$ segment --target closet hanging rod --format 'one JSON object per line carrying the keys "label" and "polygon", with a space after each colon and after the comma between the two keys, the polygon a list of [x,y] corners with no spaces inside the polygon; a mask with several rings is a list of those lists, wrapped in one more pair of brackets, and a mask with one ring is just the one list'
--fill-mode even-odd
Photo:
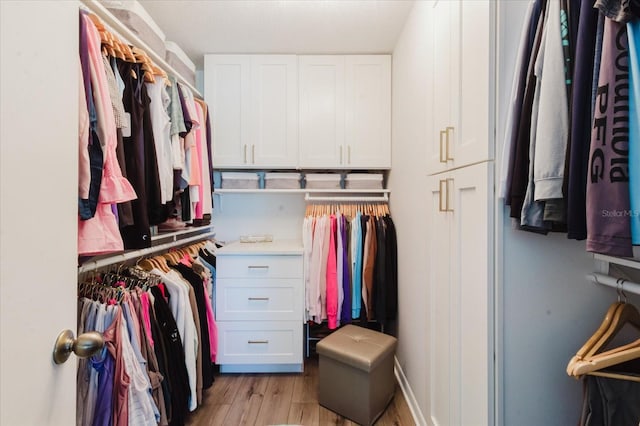
{"label": "closet hanging rod", "polygon": [[179,82],[187,87],[200,99],[204,99],[203,95],[177,71],[152,49],[138,36],[127,27],[104,6],[97,0],[80,0],[82,6],[99,17],[110,30],[127,42],[145,51],[153,61],[155,65],[159,67],[169,74],[179,80]]}
{"label": "closet hanging rod", "polygon": [[625,293],[629,293],[633,294],[640,295],[640,284],[633,282],[625,280],[621,280],[610,276],[598,273],[591,273],[587,275],[587,279],[595,283],[603,285],[617,289],[622,291]]}
{"label": "closet hanging rod", "polygon": [[78,273],[82,273],[90,271],[106,266],[118,263],[122,263],[132,259],[143,257],[155,253],[164,251],[176,247],[185,246],[190,243],[204,240],[209,238],[215,236],[215,232],[202,233],[195,236],[143,249],[128,251],[123,253],[110,256],[94,261],[89,261],[78,268]]}
{"label": "closet hanging rod", "polygon": [[317,196],[311,196],[308,192],[305,195],[305,201],[310,202],[320,201],[337,202],[389,202],[389,197],[387,193],[382,196],[377,197],[357,196]]}

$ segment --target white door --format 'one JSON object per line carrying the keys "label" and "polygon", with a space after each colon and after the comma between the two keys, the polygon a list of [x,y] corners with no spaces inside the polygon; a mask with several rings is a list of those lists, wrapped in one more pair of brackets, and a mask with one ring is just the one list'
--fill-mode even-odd
{"label": "white door", "polygon": [[78,6],[76,2],[0,1],[0,308],[0,425],[73,425],[75,421],[76,357],[72,356],[65,364],[55,365],[52,360],[53,343],[62,329],[76,330],[77,231],[78,97]]}
{"label": "white door", "polygon": [[431,10],[431,28],[432,34],[431,39],[428,43],[432,46],[431,65],[433,71],[431,76],[432,90],[432,117],[426,118],[432,121],[427,143],[428,161],[427,173],[436,173],[448,169],[447,149],[451,147],[451,138],[455,137],[452,127],[452,109],[453,102],[451,88],[455,81],[451,58],[455,53],[456,47],[454,38],[456,33],[455,28],[455,8],[457,1],[438,1]]}
{"label": "white door", "polygon": [[345,69],[344,56],[336,55],[324,55],[320,56],[299,56],[298,60],[300,89],[299,94],[299,128],[300,168],[328,168],[345,167],[346,154],[344,145],[345,137]]}
{"label": "white door", "polygon": [[427,181],[429,202],[428,219],[428,239],[429,249],[428,256],[429,268],[428,282],[430,287],[429,314],[429,345],[426,349],[430,355],[430,373],[429,377],[430,411],[429,416],[433,425],[440,426],[449,426],[450,422],[451,350],[450,308],[451,302],[450,275],[451,217],[447,197],[447,185],[451,185],[447,173],[429,177]]}
{"label": "white door", "polygon": [[487,162],[450,171],[451,227],[451,278],[448,286],[450,290],[450,312],[451,348],[450,361],[452,365],[450,391],[451,425],[485,425],[492,424],[489,414],[490,377],[493,371],[491,351],[493,347],[492,330],[492,287],[491,270],[493,249],[490,238],[492,227],[492,201],[489,190],[492,186],[493,163]]}
{"label": "white door", "polygon": [[491,46],[490,34],[493,18],[493,7],[488,0],[476,0],[472,1],[460,1],[457,5],[457,13],[459,48],[452,59],[455,65],[457,79],[452,97],[454,101],[454,131],[452,136],[451,155],[454,159],[452,165],[457,167],[491,159],[489,125],[494,118],[489,113],[492,109],[493,84],[490,78],[490,69],[495,49]]}
{"label": "white door", "polygon": [[345,60],[346,89],[345,104],[345,145],[346,152],[345,165],[354,168],[391,168],[391,55],[346,55]]}
{"label": "white door", "polygon": [[283,168],[296,168],[298,157],[298,90],[297,57],[293,55],[253,55],[251,59],[251,112],[250,129],[251,157],[250,161],[252,165]]}
{"label": "white door", "polygon": [[251,143],[249,126],[251,109],[250,101],[251,97],[250,88],[251,84],[250,67],[250,56],[244,55],[205,55],[205,100],[211,109],[213,141],[213,167],[247,167],[251,165]]}

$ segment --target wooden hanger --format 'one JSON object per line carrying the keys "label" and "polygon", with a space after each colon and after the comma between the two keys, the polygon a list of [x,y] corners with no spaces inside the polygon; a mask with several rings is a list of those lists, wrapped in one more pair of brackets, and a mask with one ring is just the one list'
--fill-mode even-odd
{"label": "wooden hanger", "polygon": [[596,331],[578,351],[571,359],[568,364],[566,370],[568,375],[574,375],[573,371],[576,363],[596,353],[600,348],[595,346],[597,344],[611,326],[617,309],[621,304],[620,302],[616,302],[609,307],[601,324]]}
{"label": "wooden hanger", "polygon": [[[596,371],[634,359],[640,358],[640,338],[632,343],[600,353],[595,354],[601,349],[609,343],[626,324],[629,324],[640,330],[640,314],[634,305],[626,303],[616,303],[610,307],[601,326],[594,335],[590,338],[585,347],[592,343],[591,347],[587,348],[583,355],[579,357],[580,352],[571,360],[567,368],[568,374],[576,377]],[[612,318],[607,327],[604,326],[613,308]]]}

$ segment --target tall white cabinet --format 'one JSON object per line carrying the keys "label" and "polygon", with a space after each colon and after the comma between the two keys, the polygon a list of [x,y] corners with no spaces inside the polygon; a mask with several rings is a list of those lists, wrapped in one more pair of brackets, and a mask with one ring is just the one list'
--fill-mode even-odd
{"label": "tall white cabinet", "polygon": [[484,162],[429,177],[428,182],[430,206],[428,219],[431,232],[429,236],[429,278],[431,292],[429,311],[430,392],[430,420],[435,425],[481,425],[490,424],[491,383],[493,370],[491,353],[493,346],[491,317],[492,313],[492,233],[493,204],[491,199],[493,168],[492,162]]}
{"label": "tall white cabinet", "polygon": [[432,63],[430,79],[432,114],[427,133],[428,196],[429,200],[428,227],[430,231],[428,253],[430,300],[428,320],[430,364],[428,421],[434,425],[488,425],[493,423],[493,253],[493,135],[490,126],[493,106],[491,75],[494,50],[490,35],[493,22],[493,7],[489,1],[452,1],[437,1],[432,9],[430,52]]}
{"label": "tall white cabinet", "polygon": [[298,98],[297,59],[295,55],[205,55],[205,98],[212,110],[213,156],[216,167],[230,167],[234,168],[265,167],[293,168],[297,167],[298,151]]}

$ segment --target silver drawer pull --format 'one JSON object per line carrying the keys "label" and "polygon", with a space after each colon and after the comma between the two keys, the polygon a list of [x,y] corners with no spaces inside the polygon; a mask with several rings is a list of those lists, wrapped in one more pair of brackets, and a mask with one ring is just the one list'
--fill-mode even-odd
{"label": "silver drawer pull", "polygon": [[265,265],[250,265],[249,264],[248,269],[269,269],[269,266]]}
{"label": "silver drawer pull", "polygon": [[248,340],[248,344],[267,344],[270,342],[267,340]]}
{"label": "silver drawer pull", "polygon": [[248,297],[248,300],[251,301],[269,301],[270,298],[268,297]]}

